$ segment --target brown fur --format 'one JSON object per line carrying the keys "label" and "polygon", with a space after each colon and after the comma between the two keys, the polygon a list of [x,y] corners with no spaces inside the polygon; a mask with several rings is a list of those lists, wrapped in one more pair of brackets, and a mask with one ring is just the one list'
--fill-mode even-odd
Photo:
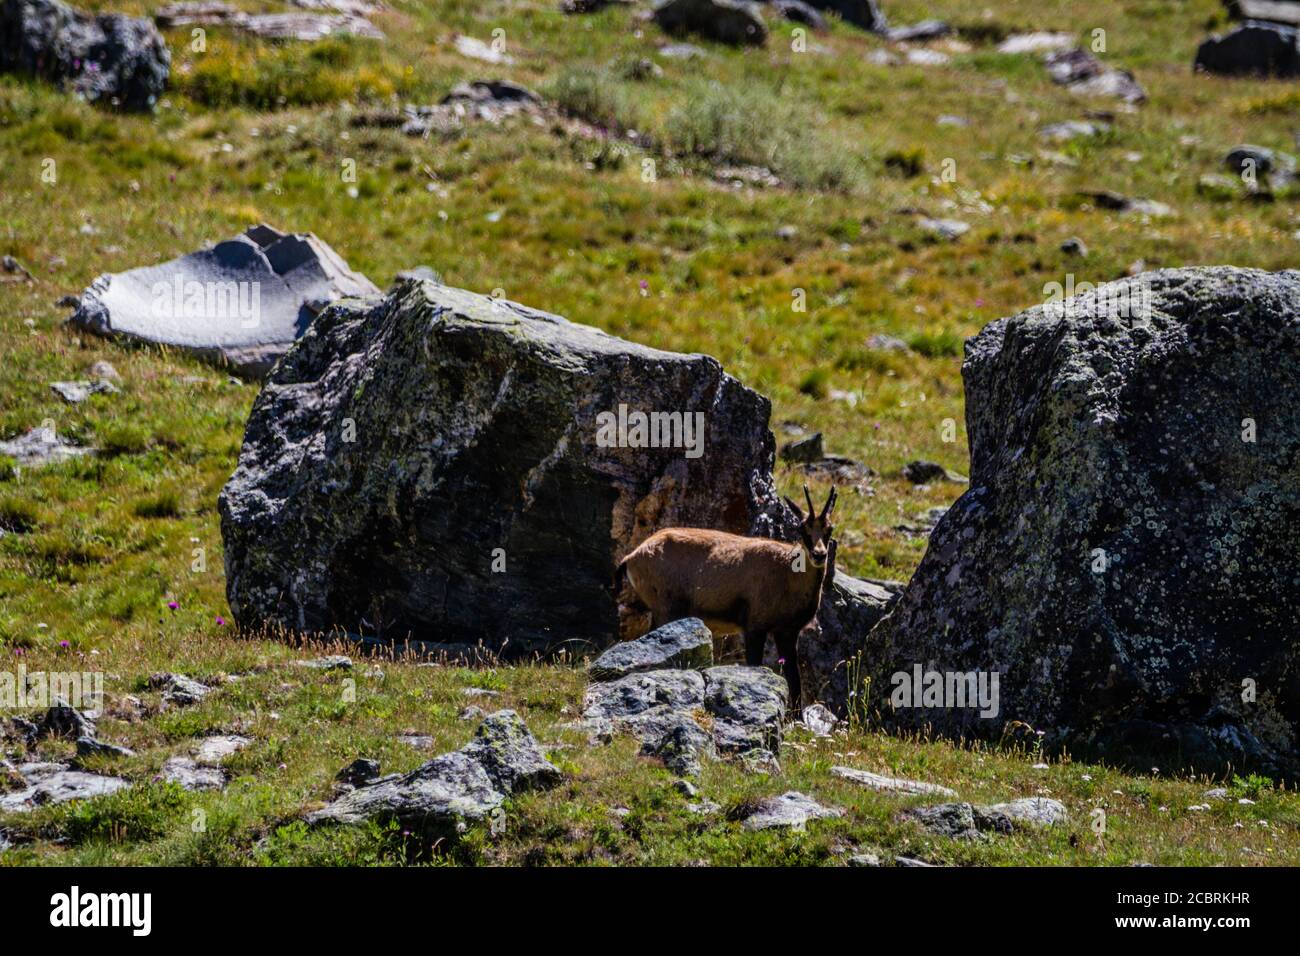
{"label": "brown fur", "polygon": [[792,502],[786,501],[801,517],[799,544],[736,535],[706,529],[668,528],[654,534],[625,557],[619,568],[619,578],[624,574],[638,598],[650,610],[653,628],[684,617],[699,617],[715,631],[738,627],[744,634],[747,664],[760,665],[767,636],[774,636],[791,692],[791,704],[798,705],[800,688],[796,650],[797,634],[817,613],[827,569],[831,564],[828,548],[832,529],[828,518],[836,497],[833,490],[824,510],[817,516],[810,500],[807,517]]}

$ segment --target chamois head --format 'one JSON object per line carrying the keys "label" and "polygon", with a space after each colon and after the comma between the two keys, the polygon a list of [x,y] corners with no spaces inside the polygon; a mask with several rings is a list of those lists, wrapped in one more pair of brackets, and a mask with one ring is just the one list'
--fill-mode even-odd
{"label": "chamois head", "polygon": [[837,490],[832,487],[825,505],[819,514],[816,510],[808,487],[805,483],[803,488],[808,505],[808,511],[805,515],[798,505],[787,497],[783,499],[800,519],[799,533],[802,544],[815,566],[821,567],[827,560],[828,548],[832,538],[833,528],[830,517],[837,498]]}

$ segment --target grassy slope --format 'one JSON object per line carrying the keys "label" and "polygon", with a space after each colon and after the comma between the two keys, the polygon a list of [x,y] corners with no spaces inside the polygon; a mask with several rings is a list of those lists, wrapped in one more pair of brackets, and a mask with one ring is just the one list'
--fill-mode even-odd
{"label": "grassy slope", "polygon": [[[1011,161],[1038,151],[1037,125],[1079,117],[1087,104],[1049,83],[1039,63],[977,46],[945,67],[878,67],[864,58],[880,41],[837,26],[818,53],[792,54],[785,24],[764,51],[711,50],[705,64],[663,61],[665,77],[636,83],[602,76],[605,102],[659,138],[675,131],[684,104],[699,103],[701,76],[786,111],[742,131],[760,146],[805,135],[818,163],[861,179],[850,192],[734,191],[711,184],[696,164],[660,164],[657,183],[642,182],[639,151],[589,170],[596,148],[526,124],[475,128],[454,141],[409,139],[394,131],[351,128],[350,113],[390,97],[429,103],[463,78],[499,75],[549,89],[569,71],[651,54],[662,34],[622,10],[566,19],[545,3],[397,3],[377,19],[392,41],[274,47],[209,30],[207,53],[187,51],[188,31],[172,31],[175,89],[155,117],[113,117],[30,81],[0,76],[0,248],[38,273],[36,285],[0,285],[0,434],[9,437],[49,417],[62,432],[105,449],[104,456],[0,482],[0,524],[32,526],[0,540],[0,645],[31,668],[105,669],[110,694],[136,693],[147,673],[166,667],[204,676],[251,674],[196,710],[134,724],[105,720],[104,733],[141,751],[122,768],[141,782],[204,728],[244,729],[259,743],[233,761],[242,776],[224,795],[179,795],[151,785],[74,810],[45,811],[20,823],[51,838],[3,859],[272,862],[410,858],[398,834],[303,835],[292,821],[303,804],[323,798],[332,772],[361,751],[385,758],[386,770],[414,766],[422,756],[391,738],[404,727],[435,735],[440,749],[461,744],[473,726],[456,722],[462,684],[496,682],[545,741],[578,740],[550,726],[577,711],[582,680],[568,668],[521,668],[471,673],[384,663],[384,677],[357,675],[358,703],[344,704],[339,680],[288,665],[298,653],[276,643],[234,640],[216,620],[225,611],[215,496],[233,466],[253,389],[176,355],[122,349],[64,331],[55,300],[104,272],[162,260],[260,221],[319,234],[381,286],[398,270],[425,261],[453,284],[506,295],[662,348],[707,351],[774,401],[774,416],[824,430],[830,451],[859,457],[880,472],[872,496],[845,496],[841,563],[859,574],[906,578],[925,546],[892,530],[901,518],[957,496],[956,486],[914,490],[897,471],[919,456],[965,471],[966,443],[941,441],[942,421],[963,418],[957,343],[986,322],[1041,300],[1043,283],[1113,279],[1139,258],[1149,267],[1224,262],[1275,269],[1295,264],[1296,204],[1209,200],[1194,185],[1238,141],[1286,149],[1300,103],[1291,85],[1194,77],[1188,64],[1218,6],[1213,0],[1127,4],[999,2],[991,21],[959,1],[890,4],[896,22],[941,15],[962,26],[1107,30],[1108,59],[1137,73],[1152,99],[1101,141],[1065,148],[1077,167]],[[575,782],[551,794],[520,800],[505,837],[472,836],[461,858],[497,861],[820,861],[837,845],[877,846],[958,862],[1297,862],[1299,803],[1287,793],[1191,813],[1204,785],[1066,764],[1035,772],[1028,753],[983,753],[861,734],[783,753],[784,778],[745,777],[728,765],[708,768],[701,790],[729,807],[757,794],[798,787],[852,809],[849,818],[785,838],[748,835],[686,815],[663,770],[636,759],[630,744],[557,754]],[[834,761],[919,774],[980,800],[1049,792],[1070,804],[1077,824],[1063,833],[968,847],[926,840],[891,818],[899,800],[854,792],[824,772]],[[1108,188],[1173,204],[1179,216],[1148,225],[1077,207],[1074,190]],[[124,374],[124,393],[67,407],[46,387],[105,357]],[[461,58],[444,41],[455,30],[487,40],[501,26],[516,65],[497,68]],[[974,228],[957,244],[928,243],[904,208],[967,219]],[[881,355],[863,345],[877,331],[914,340],[931,354]],[[925,172],[909,179],[886,172],[885,157],[920,154]],[[1101,847],[1084,824],[1091,806],[1107,806],[1112,832]],[[1057,251],[1074,234],[1093,251],[1082,263]],[[345,158],[358,160],[356,196],[338,174]],[[191,833],[192,808],[207,809],[207,833]],[[58,184],[39,182],[43,159],[56,160]],[[968,129],[934,124],[939,114],[968,116]],[[957,161],[957,183],[937,179],[944,158]],[[808,312],[791,311],[793,289],[807,290]],[[823,397],[831,389],[860,394],[856,405]],[[795,177],[809,160],[782,153]],[[781,225],[798,227],[794,240],[775,238]]]}

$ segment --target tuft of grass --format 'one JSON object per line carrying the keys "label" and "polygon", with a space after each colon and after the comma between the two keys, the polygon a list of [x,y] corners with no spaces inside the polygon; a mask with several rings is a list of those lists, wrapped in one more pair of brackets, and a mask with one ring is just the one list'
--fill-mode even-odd
{"label": "tuft of grass", "polygon": [[545,93],[563,112],[609,130],[617,131],[641,128],[640,109],[633,90],[629,89],[624,81],[609,70],[587,66],[564,69],[544,88]]}
{"label": "tuft of grass", "polygon": [[907,336],[906,340],[912,350],[928,358],[944,358],[962,355],[964,339],[961,335],[950,329],[939,329],[936,330],[916,332]]}
{"label": "tuft of grass", "polygon": [[39,517],[36,507],[32,502],[19,498],[0,499],[0,531],[18,534],[27,534],[35,530],[39,524]]}
{"label": "tuft of grass", "polygon": [[137,501],[133,507],[133,511],[138,517],[147,518],[173,518],[182,516],[182,508],[180,495],[175,489],[166,489],[153,495]]}

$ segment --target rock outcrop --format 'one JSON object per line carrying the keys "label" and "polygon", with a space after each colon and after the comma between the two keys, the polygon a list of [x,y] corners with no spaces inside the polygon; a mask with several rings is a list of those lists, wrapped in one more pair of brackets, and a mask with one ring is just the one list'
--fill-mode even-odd
{"label": "rock outcrop", "polygon": [[471,824],[495,815],[507,798],[522,792],[548,789],[561,781],[562,773],[546,760],[544,753],[520,717],[514,711],[502,710],[486,717],[473,740],[461,749],[435,758],[409,773],[364,781],[321,809],[307,814],[308,825],[361,823],[370,820],[397,820],[406,828],[432,838],[457,836]]}
{"label": "rock outcrop", "polygon": [[816,619],[801,632],[797,646],[804,702],[819,701],[828,704],[832,710],[842,715],[847,712],[853,675],[859,668],[858,656],[862,649],[863,639],[894,604],[902,590],[902,585],[861,580],[837,571],[830,585],[825,588]]}
{"label": "rock outcrop", "polygon": [[149,20],[117,14],[87,15],[57,0],[4,0],[0,8],[0,71],[35,75],[54,82],[67,82],[73,91],[91,101],[120,106],[129,110],[149,110],[154,106],[166,85],[170,67],[170,53],[158,29]]}
{"label": "rock outcrop", "polygon": [[611,647],[588,665],[588,673],[591,679],[597,681],[615,680],[635,672],[666,668],[707,668],[713,664],[713,637],[708,628],[698,618],[686,618],[664,625],[635,640],[622,642]]}
{"label": "rock outcrop", "polygon": [[[927,553],[897,606],[861,644],[863,676],[870,678],[871,705],[895,728],[931,727],[942,734],[997,737],[1012,720],[1044,732],[1044,742],[1117,759],[1163,752],[1173,764],[1205,771],[1252,766],[1290,775],[1300,769],[1300,643],[1300,474],[1300,274],[1220,267],[1153,271],[992,323],[967,343],[964,373],[972,484],[935,527]],[[992,710],[917,688],[912,706],[891,706],[894,688],[913,689],[903,677],[918,670],[954,690],[975,685],[952,675],[998,680]]]}
{"label": "rock outcrop", "polygon": [[312,233],[286,234],[260,224],[232,239],[159,265],[99,276],[84,293],[68,322],[103,336],[176,347],[227,367],[244,377],[259,379],[303,332],[322,308],[342,296],[379,296],[379,290]]}
{"label": "rock outcrop", "polygon": [[275,625],[302,632],[338,631],[428,650],[482,646],[509,656],[607,645],[619,632],[612,572],[625,553],[661,527],[685,525],[771,535],[792,520],[771,484],[774,448],[767,400],[733,380],[712,357],[664,352],[634,344],[538,310],[425,281],[403,280],[378,304],[341,303],[325,311],[276,367],[252,409],[237,469],[220,496],[229,603],[244,628]]}

